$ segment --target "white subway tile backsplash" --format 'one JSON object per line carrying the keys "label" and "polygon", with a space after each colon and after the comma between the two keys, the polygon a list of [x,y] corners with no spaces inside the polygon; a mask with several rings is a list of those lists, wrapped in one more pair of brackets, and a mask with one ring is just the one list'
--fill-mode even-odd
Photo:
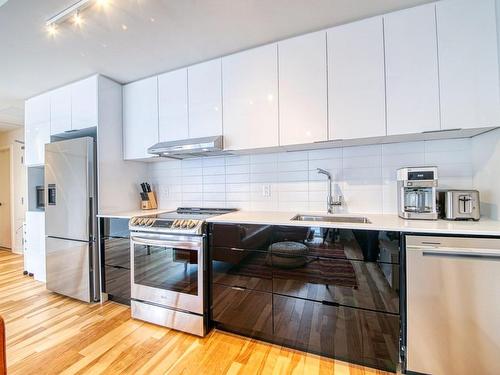
{"label": "white subway tile backsplash", "polygon": [[335,195],[344,195],[345,205],[336,212],[397,213],[397,203],[396,170],[401,167],[410,166],[435,165],[439,168],[439,188],[471,188],[473,173],[470,139],[424,141],[325,149],[309,151],[282,152],[182,160],[167,160],[149,164],[149,177],[158,196],[160,207],[171,208],[181,205],[188,206],[229,207],[255,210],[308,211],[326,211],[326,197],[328,188],[326,176],[317,173],[316,168],[328,170],[332,175]]}

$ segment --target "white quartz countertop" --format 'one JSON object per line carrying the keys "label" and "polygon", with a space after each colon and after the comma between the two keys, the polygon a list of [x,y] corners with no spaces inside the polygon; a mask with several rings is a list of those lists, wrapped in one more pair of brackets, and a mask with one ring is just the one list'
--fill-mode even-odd
{"label": "white quartz countertop", "polygon": [[470,221],[422,220],[405,220],[400,218],[396,215],[366,214],[340,214],[331,216],[363,216],[368,218],[371,223],[323,222],[325,221],[293,221],[290,219],[297,214],[312,215],[320,215],[325,216],[325,213],[311,212],[282,212],[260,211],[237,211],[217,216],[208,219],[207,222],[218,223],[230,223],[253,224],[299,226],[312,226],[329,228],[374,230],[442,234],[469,235],[500,236],[500,221],[483,218],[478,222]]}
{"label": "white quartz countertop", "polygon": [[174,209],[155,209],[153,210],[138,210],[132,211],[110,212],[104,212],[97,215],[97,217],[110,218],[130,219],[131,217],[138,216],[144,216],[155,215],[167,212],[174,211],[176,210]]}

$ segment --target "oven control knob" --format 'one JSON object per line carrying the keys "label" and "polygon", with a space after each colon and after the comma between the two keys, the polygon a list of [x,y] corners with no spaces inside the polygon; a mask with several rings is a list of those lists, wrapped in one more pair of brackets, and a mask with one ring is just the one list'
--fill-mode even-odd
{"label": "oven control knob", "polygon": [[192,220],[190,220],[188,224],[188,228],[191,229],[195,227],[197,225],[196,221]]}
{"label": "oven control knob", "polygon": [[188,220],[182,220],[180,224],[181,229],[182,228],[186,228],[188,223]]}
{"label": "oven control knob", "polygon": [[130,221],[131,226],[132,225],[135,225],[136,223],[136,217],[132,217]]}
{"label": "oven control knob", "polygon": [[172,228],[177,228],[179,225],[179,220],[177,219],[175,219],[172,224],[171,227]]}

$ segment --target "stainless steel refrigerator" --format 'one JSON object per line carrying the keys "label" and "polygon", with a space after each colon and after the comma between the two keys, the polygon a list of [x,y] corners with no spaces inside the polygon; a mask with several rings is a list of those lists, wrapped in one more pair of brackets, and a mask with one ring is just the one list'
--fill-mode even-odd
{"label": "stainless steel refrigerator", "polygon": [[96,214],[96,183],[95,142],[90,136],[46,144],[45,149],[45,186],[46,198],[45,213],[46,235],[46,285],[48,290],[86,302],[99,301],[99,276],[98,253],[96,237],[97,233]]}

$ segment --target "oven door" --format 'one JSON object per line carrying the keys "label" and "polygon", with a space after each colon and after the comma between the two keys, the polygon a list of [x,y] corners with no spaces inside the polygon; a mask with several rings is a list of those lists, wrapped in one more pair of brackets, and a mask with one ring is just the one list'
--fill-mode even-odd
{"label": "oven door", "polygon": [[203,282],[204,260],[204,236],[177,236],[132,232],[131,237],[131,295],[132,299],[148,302],[166,307],[200,314],[204,313],[204,297]]}

